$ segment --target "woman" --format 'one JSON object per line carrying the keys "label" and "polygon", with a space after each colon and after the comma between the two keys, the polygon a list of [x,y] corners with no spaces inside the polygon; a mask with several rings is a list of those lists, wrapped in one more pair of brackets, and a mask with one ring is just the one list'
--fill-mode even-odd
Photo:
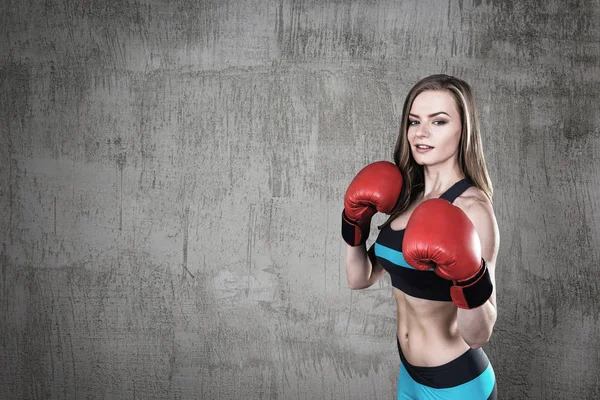
{"label": "woman", "polygon": [[[473,95],[468,83],[447,75],[432,75],[421,80],[411,89],[404,104],[401,127],[394,154],[395,163],[379,162],[365,167],[352,182],[346,193],[342,218],[342,234],[347,243],[346,265],[349,288],[359,289],[371,286],[387,271],[391,274],[397,306],[397,342],[401,361],[397,399],[496,399],[495,373],[481,347],[489,340],[496,320],[495,267],[499,244],[499,233],[491,202],[492,187],[485,165]],[[376,211],[389,213],[390,217],[382,226],[375,244],[367,251],[365,244],[369,231],[371,218]]]}

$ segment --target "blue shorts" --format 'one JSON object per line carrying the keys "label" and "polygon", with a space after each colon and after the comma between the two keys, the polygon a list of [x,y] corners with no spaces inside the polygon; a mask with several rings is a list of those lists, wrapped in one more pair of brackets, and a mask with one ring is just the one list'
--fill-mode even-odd
{"label": "blue shorts", "polygon": [[492,367],[483,349],[470,349],[457,358],[441,366],[429,367],[414,366],[408,363],[402,352],[398,341],[398,348],[401,361],[397,392],[397,400],[464,400],[468,399],[477,400],[497,400],[497,393],[495,375]]}

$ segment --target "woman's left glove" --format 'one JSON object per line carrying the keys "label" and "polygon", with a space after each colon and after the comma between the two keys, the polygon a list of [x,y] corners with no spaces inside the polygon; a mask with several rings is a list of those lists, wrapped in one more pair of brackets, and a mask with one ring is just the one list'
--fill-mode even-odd
{"label": "woman's left glove", "polygon": [[452,300],[459,308],[470,309],[478,307],[485,303],[491,295],[493,290],[493,285],[484,261],[481,256],[481,244],[476,229],[466,214],[460,209],[444,199],[437,198],[424,201],[415,209],[410,217],[404,234],[402,250],[404,258],[408,264],[419,270],[432,270],[438,275],[453,282],[450,292]]}

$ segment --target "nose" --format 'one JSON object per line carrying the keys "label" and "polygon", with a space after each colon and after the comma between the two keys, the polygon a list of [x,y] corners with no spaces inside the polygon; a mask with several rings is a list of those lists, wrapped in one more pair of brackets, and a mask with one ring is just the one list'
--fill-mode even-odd
{"label": "nose", "polygon": [[415,134],[416,137],[418,138],[422,138],[427,137],[430,135],[429,130],[425,125],[426,124],[419,124],[417,127]]}

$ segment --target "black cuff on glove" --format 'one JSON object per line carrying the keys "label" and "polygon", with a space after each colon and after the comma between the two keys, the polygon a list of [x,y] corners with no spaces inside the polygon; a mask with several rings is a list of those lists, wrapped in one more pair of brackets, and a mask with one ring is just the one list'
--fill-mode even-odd
{"label": "black cuff on glove", "polygon": [[370,224],[366,224],[361,227],[358,223],[349,219],[346,215],[344,210],[342,214],[342,236],[348,245],[355,247],[365,243],[369,235],[370,231]]}
{"label": "black cuff on glove", "polygon": [[452,300],[459,308],[468,309],[476,308],[482,305],[488,300],[491,295],[493,290],[493,285],[485,262],[482,258],[482,267],[474,277],[465,281],[454,281],[454,283],[450,290]]}

